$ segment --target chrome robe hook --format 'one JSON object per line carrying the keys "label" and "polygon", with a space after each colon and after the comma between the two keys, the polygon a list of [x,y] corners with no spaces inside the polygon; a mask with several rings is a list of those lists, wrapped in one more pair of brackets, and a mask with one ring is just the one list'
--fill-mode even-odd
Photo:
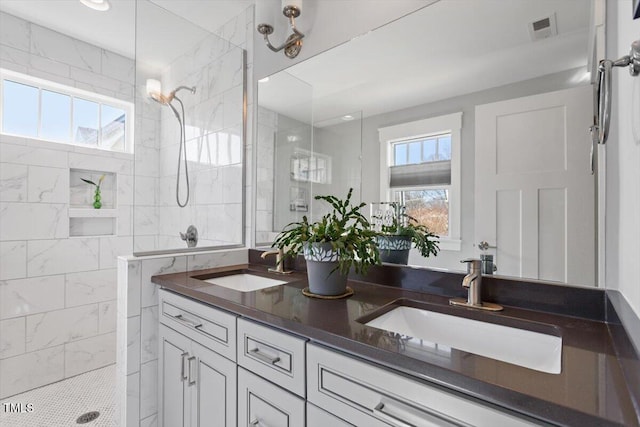
{"label": "chrome robe hook", "polygon": [[597,132],[597,142],[600,144],[605,144],[608,138],[610,124],[611,102],[612,104],[611,87],[612,81],[611,72],[614,67],[621,67],[628,66],[631,76],[638,76],[640,73],[640,40],[636,40],[631,45],[630,53],[617,60],[601,60],[598,67],[598,94],[597,99],[598,103],[597,108],[596,122],[591,129],[592,132]]}

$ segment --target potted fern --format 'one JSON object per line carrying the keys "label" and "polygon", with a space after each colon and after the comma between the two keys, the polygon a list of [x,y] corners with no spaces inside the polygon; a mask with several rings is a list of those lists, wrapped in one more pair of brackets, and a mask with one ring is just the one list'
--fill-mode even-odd
{"label": "potted fern", "polygon": [[347,276],[352,266],[357,274],[365,274],[369,266],[380,263],[375,231],[371,227],[369,222],[360,211],[366,204],[352,205],[351,200],[353,189],[350,189],[345,200],[332,196],[316,196],[315,200],[323,200],[331,205],[332,210],[316,222],[310,223],[305,215],[301,221],[288,224],[275,240],[272,246],[283,250],[287,255],[296,257],[301,251],[306,259],[310,293],[318,295],[329,296],[343,295],[346,291]]}
{"label": "potted fern", "polygon": [[432,233],[426,226],[419,224],[417,220],[406,213],[406,207],[398,202],[385,202],[385,204],[389,204],[391,208],[385,212],[377,215],[372,215],[373,221],[376,226],[378,233],[376,239],[380,253],[381,262],[383,262],[407,265],[410,250],[412,245],[419,250],[422,257],[436,256],[439,250],[438,243],[438,236]]}

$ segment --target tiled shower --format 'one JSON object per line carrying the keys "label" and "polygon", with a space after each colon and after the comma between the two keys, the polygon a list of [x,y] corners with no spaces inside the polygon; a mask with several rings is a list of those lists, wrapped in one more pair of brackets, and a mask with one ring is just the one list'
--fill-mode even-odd
{"label": "tiled shower", "polygon": [[[1,182],[0,187],[0,356],[0,399],[5,397],[114,363],[116,336],[116,255],[132,251],[133,157],[130,153],[118,153],[25,138],[2,135],[0,139]],[[134,100],[135,65],[133,60],[2,12],[0,16],[0,67],[9,70],[130,102]],[[108,192],[118,202],[109,209],[113,226],[108,236],[93,229],[77,211],[90,195],[78,189],[79,176],[90,176],[98,171],[110,174],[114,179]]]}
{"label": "tiled shower", "polygon": [[[177,234],[192,223],[200,230],[200,246],[244,244],[245,186],[244,168],[245,155],[243,111],[245,106],[245,69],[248,27],[253,17],[252,7],[234,19],[214,35],[144,0],[137,1],[138,21],[145,18],[145,8],[154,8],[174,22],[177,33],[188,28],[197,35],[181,51],[181,55],[159,65],[144,61],[144,37],[154,38],[154,34],[137,34],[137,61],[5,13],[0,13],[0,68],[132,103],[135,107],[135,150],[119,153],[0,134],[0,336],[0,399],[116,363],[117,257],[137,252],[182,250],[186,245]],[[198,87],[195,95],[183,95],[186,112],[187,154],[191,183],[191,202],[184,210],[175,205],[175,178],[178,124],[169,109],[149,100],[144,87],[147,78],[159,79],[167,91],[183,83]],[[104,174],[103,207],[98,214],[88,208],[92,201],[92,191],[79,178],[97,179]]]}

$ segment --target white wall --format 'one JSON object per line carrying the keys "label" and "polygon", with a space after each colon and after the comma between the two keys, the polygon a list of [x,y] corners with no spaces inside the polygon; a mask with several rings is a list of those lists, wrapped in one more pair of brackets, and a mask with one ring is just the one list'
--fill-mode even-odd
{"label": "white wall", "polygon": [[[0,398],[8,396],[114,363],[115,359],[116,300],[116,255],[131,252],[131,207],[133,200],[132,155],[3,135],[0,139]],[[134,64],[132,60],[4,13],[0,13],[0,65],[4,68],[126,101],[133,101]],[[70,169],[78,169],[111,172],[117,178],[117,230],[114,236],[70,237],[69,207],[77,204]],[[104,200],[106,204],[113,204],[115,200]]]}
{"label": "white wall", "polygon": [[[640,118],[640,77],[631,78],[626,69],[615,69],[613,73],[613,102],[611,130],[607,148],[606,221],[606,288],[619,290],[630,304],[638,316],[640,316],[640,275],[638,275],[638,260],[640,260]],[[607,1],[607,59],[616,59],[628,53],[631,42],[640,38],[640,20],[633,21],[631,15],[631,0]],[[634,139],[632,130],[634,124],[638,131]],[[636,103],[635,112],[632,106],[632,101]]]}

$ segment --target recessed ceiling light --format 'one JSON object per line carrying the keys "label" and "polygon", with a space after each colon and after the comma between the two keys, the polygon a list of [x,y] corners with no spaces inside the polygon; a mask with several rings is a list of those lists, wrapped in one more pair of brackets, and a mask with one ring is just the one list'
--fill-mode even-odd
{"label": "recessed ceiling light", "polygon": [[342,120],[347,121],[349,121],[354,120],[354,116],[350,115],[344,115],[343,117],[342,115]]}
{"label": "recessed ceiling light", "polygon": [[110,4],[108,0],[80,0],[81,3],[86,6],[92,9],[99,11],[106,11],[110,9]]}
{"label": "recessed ceiling light", "polygon": [[270,78],[269,77],[265,77],[263,78],[258,80],[259,83],[264,83],[268,82]]}

